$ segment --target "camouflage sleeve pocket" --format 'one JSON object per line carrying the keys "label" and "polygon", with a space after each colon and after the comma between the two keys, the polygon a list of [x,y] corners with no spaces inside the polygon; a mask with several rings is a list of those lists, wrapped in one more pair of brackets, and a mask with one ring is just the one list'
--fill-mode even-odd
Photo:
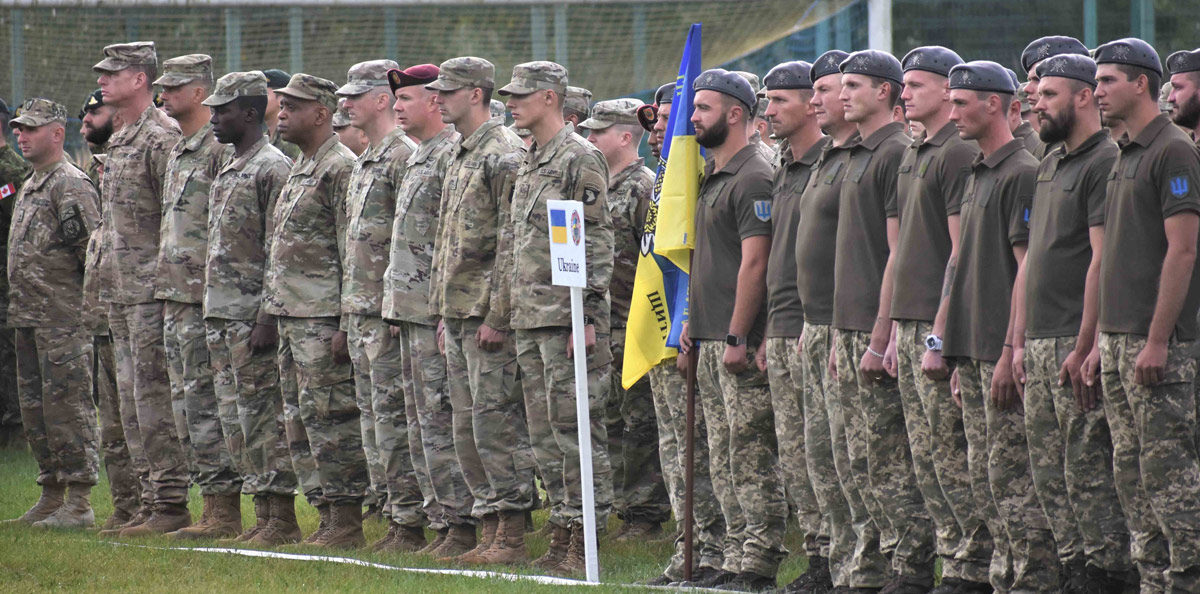
{"label": "camouflage sleeve pocket", "polygon": [[87,236],[88,232],[83,220],[79,206],[73,204],[60,213],[60,233],[64,241],[70,243],[74,243]]}

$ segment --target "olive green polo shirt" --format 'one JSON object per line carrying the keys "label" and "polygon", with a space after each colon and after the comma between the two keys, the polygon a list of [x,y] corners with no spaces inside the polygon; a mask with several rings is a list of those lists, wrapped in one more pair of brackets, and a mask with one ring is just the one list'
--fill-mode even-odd
{"label": "olive green polo shirt", "polygon": [[808,184],[799,200],[799,221],[796,233],[795,251],[798,297],[803,305],[805,322],[810,324],[829,325],[833,321],[834,274],[840,193],[850,156],[850,150],[859,140],[856,132],[844,145],[836,146],[831,142],[827,143],[813,168]]}
{"label": "olive green polo shirt", "polygon": [[799,160],[794,159],[786,139],[780,145],[781,161],[775,172],[773,187],[772,242],[768,261],[767,284],[767,299],[768,305],[766,337],[799,337],[803,331],[804,312],[797,286],[796,246],[800,221],[800,200],[809,181],[813,166],[830,140],[826,137],[816,142],[804,152]]}

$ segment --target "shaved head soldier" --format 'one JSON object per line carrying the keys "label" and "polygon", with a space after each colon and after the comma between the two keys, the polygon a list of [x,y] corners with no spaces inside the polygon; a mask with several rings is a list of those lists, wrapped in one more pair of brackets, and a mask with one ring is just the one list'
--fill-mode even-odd
{"label": "shaved head soldier", "polygon": [[1166,98],[1167,103],[1172,106],[1171,119],[1178,125],[1191,133],[1193,139],[1200,143],[1200,49],[1190,51],[1181,51],[1171,54],[1167,59],[1167,65],[1170,75],[1169,87],[1170,91]]}
{"label": "shaved head soldier", "polygon": [[1109,179],[1099,286],[1100,349],[1105,411],[1113,435],[1115,479],[1133,539],[1132,548],[1144,591],[1200,591],[1200,519],[1200,457],[1197,453],[1194,385],[1196,365],[1192,349],[1200,334],[1195,313],[1200,305],[1200,269],[1193,264],[1200,210],[1200,155],[1192,139],[1159,111],[1156,102],[1161,83],[1161,65],[1156,51],[1143,40],[1127,38],[1097,47],[1096,98],[1105,117],[1122,123],[1129,140],[1122,145]]}
{"label": "shaved head soldier", "polygon": [[1094,95],[1096,66],[1090,57],[1069,54],[1051,57],[1038,64],[1039,90],[1035,111],[1041,121],[1040,137],[1054,147],[1041,164],[1030,219],[1030,238],[1027,256],[1017,278],[1013,307],[1018,311],[1013,364],[1020,382],[1023,370],[1025,424],[1035,488],[1054,534],[1068,592],[1097,587],[1108,590],[1133,588],[1137,581],[1129,556],[1129,535],[1111,475],[1112,449],[1108,422],[1098,401],[1101,389],[1096,365],[1084,372],[1084,361],[1095,351],[1100,253],[1103,241],[1107,178],[1119,150],[1102,127]]}

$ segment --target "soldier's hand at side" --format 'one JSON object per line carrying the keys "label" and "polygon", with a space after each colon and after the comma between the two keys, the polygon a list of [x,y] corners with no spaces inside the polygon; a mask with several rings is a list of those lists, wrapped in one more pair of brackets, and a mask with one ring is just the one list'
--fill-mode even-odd
{"label": "soldier's hand at side", "polygon": [[439,353],[444,356],[445,354],[445,329],[443,321],[439,319],[436,329],[436,336]]}
{"label": "soldier's hand at side", "polygon": [[1165,343],[1158,344],[1147,341],[1146,345],[1138,355],[1135,362],[1135,381],[1139,384],[1147,386],[1157,385],[1163,380],[1167,359],[1167,347]]}
{"label": "soldier's hand at side", "polygon": [[[592,354],[596,342],[595,325],[589,324],[584,326],[585,333],[584,340],[587,355]],[[574,354],[573,332],[569,337],[567,344],[566,352],[568,359],[572,359]]]}
{"label": "soldier's hand at side", "polygon": [[945,381],[951,374],[949,367],[944,358],[941,351],[927,350],[922,358],[922,369],[924,374],[930,379],[937,381]]}
{"label": "soldier's hand at side", "polygon": [[883,366],[886,373],[892,378],[898,378],[898,358],[896,341],[893,338],[889,343],[887,348],[884,353]]}
{"label": "soldier's hand at side", "polygon": [[480,325],[477,331],[476,336],[477,345],[483,350],[489,352],[495,352],[501,349],[507,337],[507,333],[495,329],[484,323]]}
{"label": "soldier's hand at side", "polygon": [[863,353],[859,363],[858,370],[863,380],[869,382],[874,382],[882,380],[886,373],[883,363],[883,355],[869,346]]}
{"label": "soldier's hand at side", "polygon": [[959,409],[962,409],[962,404],[958,369],[956,369],[949,375],[949,381],[951,396],[953,401]]}
{"label": "soldier's hand at side", "polygon": [[1010,348],[1006,346],[1000,358],[995,365],[990,383],[990,391],[993,404],[1001,410],[1006,410],[1016,405],[1018,401],[1018,396],[1014,378],[1012,372],[1012,358]]}
{"label": "soldier's hand at side", "polygon": [[1025,391],[1025,384],[1027,377],[1023,365],[1024,347],[1016,347],[1013,349],[1012,364],[1011,363],[1012,374],[1018,395],[1023,399]]}
{"label": "soldier's hand at side", "polygon": [[401,327],[394,325],[389,325],[389,331],[390,335],[394,338],[399,338],[402,333]]}
{"label": "soldier's hand at side", "polygon": [[747,346],[743,344],[738,346],[726,345],[722,359],[722,364],[729,373],[734,374],[740,373],[746,369],[748,365],[747,358]]}
{"label": "soldier's hand at side", "polygon": [[765,343],[755,352],[755,361],[759,370],[764,372],[767,370],[768,364],[766,353]]}
{"label": "soldier's hand at side", "polygon": [[339,364],[346,364],[350,362],[350,357],[348,352],[347,335],[345,331],[338,330],[333,334],[331,342],[331,352],[334,363]]}
{"label": "soldier's hand at side", "polygon": [[796,348],[797,354],[802,356],[804,353],[804,345],[803,330],[802,332],[802,336],[796,340]]}
{"label": "soldier's hand at side", "polygon": [[1092,409],[1099,404],[1102,394],[1102,386],[1100,377],[1101,367],[1101,359],[1100,350],[1098,345],[1091,350],[1081,366],[1080,374],[1084,385],[1085,395],[1085,403],[1090,402]]}
{"label": "soldier's hand at side", "polygon": [[836,360],[836,352],[834,348],[831,348],[830,351],[827,364],[827,373],[832,380],[836,381],[838,377],[838,372]]}
{"label": "soldier's hand at side", "polygon": [[692,345],[689,334],[689,327],[688,322],[684,321],[681,326],[680,343],[679,352],[686,354],[691,349]]}
{"label": "soldier's hand at side", "polygon": [[1069,382],[1072,388],[1073,395],[1080,410],[1086,412],[1094,408],[1094,402],[1088,402],[1089,397],[1085,395],[1086,386],[1083,381],[1082,366],[1086,356],[1073,349],[1064,360],[1059,375],[1059,387],[1066,386]]}
{"label": "soldier's hand at side", "polygon": [[275,346],[278,342],[278,333],[276,324],[262,324],[256,323],[250,334],[249,341],[251,351],[255,353],[262,353]]}
{"label": "soldier's hand at side", "polygon": [[685,377],[686,377],[688,369],[689,357],[685,354],[681,352],[677,354],[676,363],[676,367],[679,373]]}

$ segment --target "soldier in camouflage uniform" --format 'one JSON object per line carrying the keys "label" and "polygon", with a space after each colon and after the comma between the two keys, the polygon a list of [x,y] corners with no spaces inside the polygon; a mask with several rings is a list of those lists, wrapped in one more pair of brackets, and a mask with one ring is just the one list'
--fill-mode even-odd
{"label": "soldier in camouflage uniform", "polygon": [[267,69],[260,71],[267,79],[269,91],[268,96],[268,103],[264,119],[265,124],[270,143],[282,152],[294,162],[300,157],[300,150],[297,145],[284,139],[278,128],[278,116],[280,109],[280,97],[276,91],[287,86],[290,80],[289,74],[279,69]]}
{"label": "soldier in camouflage uniform", "polygon": [[28,157],[34,168],[15,200],[12,229],[8,238],[7,263],[9,294],[7,321],[16,331],[18,385],[24,429],[39,469],[37,481],[43,492],[37,503],[16,521],[47,528],[86,528],[95,524],[88,494],[98,478],[97,424],[95,407],[91,399],[92,339],[81,319],[82,273],[87,239],[99,220],[97,192],[89,179],[63,155],[66,108],[44,98],[26,100],[12,121],[22,153]]}
{"label": "soldier in camouflage uniform", "polygon": [[[192,523],[187,509],[188,461],[174,421],[163,338],[163,303],[153,299],[167,160],[170,150],[180,138],[179,126],[153,105],[150,89],[157,72],[157,58],[151,41],[106,46],[105,59],[94,66],[105,101],[116,109],[116,119],[124,125],[109,138],[106,167],[101,188],[104,238],[103,251],[111,260],[112,299],[109,311],[125,435],[135,459],[144,452],[150,476],[146,482],[154,508],[144,524],[123,526],[121,536],[141,536],[175,531]],[[127,415],[127,404],[132,404],[137,414]]]}
{"label": "soldier in camouflage uniform", "polygon": [[588,140],[603,153],[609,170],[608,191],[608,207],[613,226],[615,256],[610,290],[612,305],[611,311],[613,364],[611,392],[605,421],[614,482],[614,504],[624,523],[617,540],[639,541],[661,534],[661,523],[669,519],[671,510],[657,455],[657,424],[649,377],[643,377],[627,391],[621,387],[626,322],[633,293],[634,278],[641,247],[641,236],[653,188],[653,174],[636,154],[643,133],[635,112],[641,103],[633,98],[597,102],[590,117],[578,126],[589,131]]}
{"label": "soldier in camouflage uniform", "polygon": [[[6,274],[0,274],[0,447],[24,444],[21,432],[20,409],[16,383],[16,362],[13,344],[14,333],[4,321],[7,310],[8,291]],[[0,242],[7,250],[7,238],[12,218],[13,202],[31,166],[6,142],[11,114],[7,105],[0,99],[0,235]]]}
{"label": "soldier in camouflage uniform", "polygon": [[[609,284],[613,259],[612,225],[607,203],[608,169],[601,154],[562,120],[561,111],[567,83],[567,69],[553,62],[537,61],[514,66],[512,82],[498,91],[506,97],[516,125],[530,129],[534,139],[516,176],[510,214],[511,242],[500,249],[506,272],[500,282],[507,282],[512,306],[511,323],[516,333],[517,358],[521,371],[531,439],[552,504],[550,520],[554,527],[549,551],[534,564],[557,573],[574,574],[584,570],[581,484],[571,356],[588,357],[588,388],[595,481],[596,524],[604,526],[612,503],[612,476],[606,448],[607,439],[602,417],[611,372]],[[584,291],[584,323],[589,353],[571,353],[569,290],[550,284],[547,199],[569,199],[583,202],[587,229],[588,286]],[[561,475],[561,488],[551,488]],[[506,524],[501,529],[511,533]]]}
{"label": "soldier in camouflage uniform", "polygon": [[390,85],[395,97],[394,110],[404,132],[421,143],[409,159],[396,199],[388,265],[384,274],[382,313],[401,345],[407,407],[416,413],[409,418],[414,454],[421,452],[425,465],[418,470],[433,489],[426,497],[440,513],[440,544],[428,546],[428,553],[444,561],[472,550],[477,545],[472,497],[455,452],[453,410],[447,384],[446,358],[438,351],[437,317],[431,313],[429,285],[444,177],[458,134],[441,120],[435,100],[437,93],[424,87],[437,81],[439,69],[430,63],[388,73]]}
{"label": "soldier in camouflage uniform", "polygon": [[[444,123],[452,124],[461,136],[449,150],[449,160],[445,168],[429,286],[430,312],[440,317],[444,330],[448,391],[452,406],[454,446],[466,484],[473,498],[472,516],[482,521],[482,532],[476,548],[457,558],[464,563],[510,563],[525,560],[523,513],[535,498],[532,482],[535,465],[521,399],[516,389],[516,351],[510,331],[510,308],[507,281],[496,252],[511,232],[508,226],[511,185],[522,143],[506,126],[490,117],[489,105],[494,83],[494,65],[479,57],[457,57],[441,63],[437,79],[426,86],[435,92]],[[498,532],[504,517],[505,533]]]}
{"label": "soldier in camouflage uniform", "polygon": [[369,470],[375,466],[371,481],[379,497],[387,499],[382,504],[383,515],[390,519],[388,533],[373,545],[372,550],[412,552],[425,546],[423,528],[428,519],[422,510],[423,496],[414,467],[418,460],[412,451],[410,429],[415,423],[406,410],[401,345],[388,331],[388,326],[380,316],[383,287],[396,195],[414,145],[396,125],[386,72],[398,66],[392,60],[374,60],[356,64],[349,69],[348,82],[336,91],[342,97],[352,127],[362,130],[370,142],[353,167],[344,206],[347,218],[342,262],[341,311],[354,369],[361,433]]}
{"label": "soldier in camouflage uniform", "polygon": [[592,94],[590,90],[580,87],[568,86],[563,101],[563,108],[562,113],[564,121],[578,127],[582,121],[586,120],[590,115]]}
{"label": "soldier in camouflage uniform", "polygon": [[154,82],[163,88],[164,111],[179,123],[183,136],[169,152],[154,297],[164,301],[164,340],[177,427],[182,441],[188,445],[192,476],[205,504],[199,522],[174,534],[178,538],[207,538],[235,536],[241,532],[240,495],[245,464],[242,458],[244,437],[238,423],[236,392],[214,389],[203,311],[204,267],[209,211],[209,188],[228,149],[214,138],[209,120],[210,112],[201,102],[208,96],[213,84],[211,57],[201,53],[164,60],[162,76]]}
{"label": "soldier in camouflage uniform", "polygon": [[[280,190],[286,181],[291,160],[270,144],[260,128],[267,101],[266,79],[258,72],[233,72],[221,78],[204,104],[210,107],[212,131],[217,140],[233,149],[221,162],[210,188],[203,293],[203,312],[216,392],[235,403],[233,424],[244,438],[240,460],[242,491],[254,497],[256,524],[242,533],[239,515],[237,541],[273,546],[298,541],[301,535],[295,516],[294,497],[298,479],[289,456],[274,348],[278,341],[276,321],[262,309],[262,299],[267,251],[273,228],[272,214]],[[235,430],[222,418],[228,436]]]}
{"label": "soldier in camouflage uniform", "polygon": [[[303,442],[299,432],[306,434],[320,487],[317,501],[327,505],[325,527],[305,542],[326,547],[355,547],[363,544],[362,501],[369,484],[345,331],[341,330],[342,257],[347,229],[346,195],[355,157],[332,133],[330,121],[336,107],[335,83],[303,73],[293,75],[287,87],[274,91],[282,96],[279,128],[284,138],[299,145],[302,152],[278,198],[273,216],[273,232],[267,264],[264,312],[277,317],[279,336],[278,359],[285,406],[297,406],[299,419],[292,418],[287,427],[290,443]],[[303,451],[291,450],[298,475],[307,463]]]}

